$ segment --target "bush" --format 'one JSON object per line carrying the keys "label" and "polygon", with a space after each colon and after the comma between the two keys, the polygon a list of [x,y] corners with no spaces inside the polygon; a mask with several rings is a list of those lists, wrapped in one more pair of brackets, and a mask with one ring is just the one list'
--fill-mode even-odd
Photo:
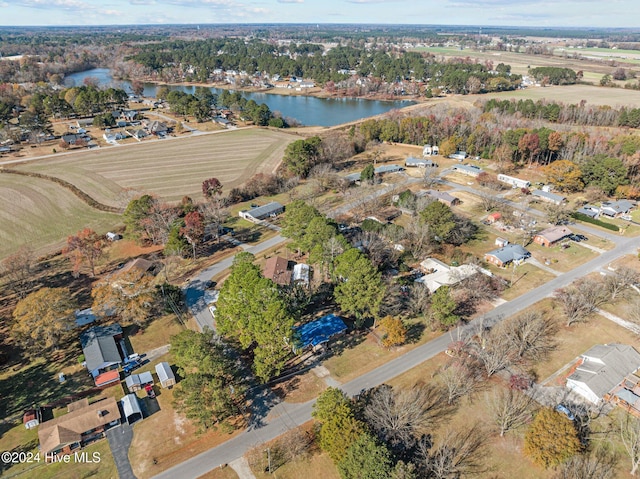
{"label": "bush", "polygon": [[612,231],[619,232],[619,227],[611,223],[606,222],[596,219],[590,217],[582,213],[575,212],[571,214],[571,217],[577,220],[596,225]]}

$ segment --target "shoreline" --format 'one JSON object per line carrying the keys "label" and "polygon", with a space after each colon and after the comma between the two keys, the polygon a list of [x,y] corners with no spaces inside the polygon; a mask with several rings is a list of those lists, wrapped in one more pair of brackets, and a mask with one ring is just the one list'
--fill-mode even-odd
{"label": "shoreline", "polygon": [[285,96],[298,96],[311,97],[323,99],[349,99],[368,100],[395,103],[402,103],[407,102],[420,103],[427,102],[428,98],[415,95],[399,96],[389,97],[388,95],[376,94],[365,96],[351,96],[344,94],[329,93],[323,88],[319,87],[315,87],[298,91],[294,89],[280,88],[264,88],[252,86],[244,87],[236,87],[224,82],[209,83],[197,82],[188,82],[186,81],[169,83],[150,79],[123,79],[114,77],[115,80],[132,82],[137,81],[146,84],[153,84],[158,87],[163,86],[171,87],[178,86],[215,88],[239,92],[271,94]]}

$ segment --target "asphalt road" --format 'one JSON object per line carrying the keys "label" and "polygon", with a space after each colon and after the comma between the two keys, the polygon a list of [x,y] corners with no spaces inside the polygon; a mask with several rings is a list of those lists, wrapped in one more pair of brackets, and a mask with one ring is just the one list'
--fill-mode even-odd
{"label": "asphalt road", "polygon": [[[239,458],[248,450],[255,446],[268,441],[293,428],[311,419],[313,400],[302,404],[294,404],[280,403],[272,407],[271,411],[260,424],[254,424],[237,437],[188,460],[156,476],[161,479],[184,478],[196,478],[217,467]],[[635,254],[640,246],[640,238],[615,237],[616,243],[615,248],[527,293],[514,300],[502,304],[483,316],[463,327],[472,329],[481,323],[489,325],[522,311],[541,300],[553,294],[553,291],[606,266],[617,257],[627,254]],[[401,374],[444,351],[450,343],[458,337],[456,329],[412,350],[405,354],[341,386],[344,391],[350,395],[354,395],[364,389],[379,385]]]}
{"label": "asphalt road", "polygon": [[[203,270],[194,277],[191,280],[183,290],[185,297],[186,304],[192,313],[201,331],[206,327],[214,329],[213,319],[204,300],[204,291],[209,280],[214,276],[229,268],[232,264],[234,255],[221,261]],[[251,246],[244,244],[239,244],[244,250],[255,255],[263,251],[273,247],[285,241],[284,237],[277,235],[255,246]]]}

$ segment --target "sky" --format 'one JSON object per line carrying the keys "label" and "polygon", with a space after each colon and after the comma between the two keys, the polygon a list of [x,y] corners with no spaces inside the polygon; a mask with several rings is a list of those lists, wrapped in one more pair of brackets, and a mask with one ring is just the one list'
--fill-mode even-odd
{"label": "sky", "polygon": [[0,0],[0,26],[36,25],[62,26],[69,25],[103,25],[249,23],[339,23],[526,26],[605,27],[640,28],[640,11],[637,0]]}

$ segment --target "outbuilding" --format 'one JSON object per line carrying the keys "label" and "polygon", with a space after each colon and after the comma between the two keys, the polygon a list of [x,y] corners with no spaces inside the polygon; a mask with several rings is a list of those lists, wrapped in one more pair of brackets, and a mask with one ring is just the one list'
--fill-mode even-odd
{"label": "outbuilding", "polygon": [[174,374],[168,362],[161,362],[156,365],[155,368],[157,376],[162,388],[169,388],[173,387],[176,383],[176,379]]}
{"label": "outbuilding", "polygon": [[268,204],[250,209],[251,210],[243,210],[239,212],[239,216],[249,221],[256,223],[270,217],[274,217],[280,214],[284,211],[284,206],[277,202],[270,202]]}
{"label": "outbuilding", "polygon": [[131,393],[123,397],[120,402],[124,413],[124,417],[128,424],[132,424],[137,421],[143,418],[143,414],[137,397],[135,394]]}

